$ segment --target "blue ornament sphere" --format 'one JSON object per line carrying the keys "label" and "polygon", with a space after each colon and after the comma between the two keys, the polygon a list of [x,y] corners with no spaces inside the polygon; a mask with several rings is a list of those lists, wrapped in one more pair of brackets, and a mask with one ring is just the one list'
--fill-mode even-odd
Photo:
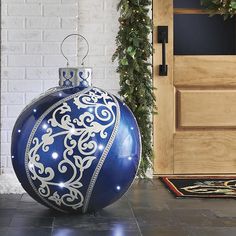
{"label": "blue ornament sphere", "polygon": [[[133,114],[127,106],[116,97],[98,88],[84,86],[84,77],[80,85],[67,87],[66,85],[49,90],[38,98],[25,108],[18,118],[14,127],[12,135],[12,161],[15,172],[21,184],[28,194],[43,205],[61,212],[73,212],[84,213],[99,210],[117,201],[130,187],[136,175],[140,161],[141,147],[141,140],[138,126]],[[63,77],[67,77],[64,72]],[[68,78],[64,81],[68,83]]]}

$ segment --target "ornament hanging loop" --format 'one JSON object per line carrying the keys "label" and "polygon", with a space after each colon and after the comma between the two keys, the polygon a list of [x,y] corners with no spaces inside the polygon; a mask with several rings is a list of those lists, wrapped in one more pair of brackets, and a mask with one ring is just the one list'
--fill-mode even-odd
{"label": "ornament hanging loop", "polygon": [[61,43],[60,48],[61,53],[67,62],[67,67],[69,67],[69,60],[67,56],[65,54],[63,50],[63,45],[64,43],[69,37],[74,36],[78,36],[82,38],[84,40],[85,40],[87,46],[87,50],[85,56],[82,58],[81,65],[84,66],[84,62],[89,53],[90,47],[87,39],[83,36],[79,34],[73,33],[74,34],[70,34],[65,37]]}

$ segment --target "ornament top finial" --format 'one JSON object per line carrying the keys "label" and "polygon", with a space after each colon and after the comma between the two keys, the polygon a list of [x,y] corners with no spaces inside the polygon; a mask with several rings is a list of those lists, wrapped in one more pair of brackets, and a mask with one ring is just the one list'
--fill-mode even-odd
{"label": "ornament top finial", "polygon": [[68,68],[69,66],[69,60],[67,56],[65,54],[63,50],[63,45],[64,43],[69,37],[74,36],[78,36],[82,38],[86,43],[87,47],[87,50],[85,56],[82,58],[81,65],[84,66],[85,60],[89,53],[90,48],[88,40],[82,35],[77,33],[73,33],[68,35],[63,39],[63,41],[61,43],[60,48],[62,56],[66,59],[67,65]]}
{"label": "ornament top finial", "polygon": [[[61,53],[66,60],[67,64],[67,68],[60,68],[59,71],[59,85],[62,87],[75,87],[80,86],[78,87],[85,88],[91,86],[92,70],[91,68],[85,67],[84,66],[84,62],[89,53],[89,44],[86,38],[82,35],[73,33],[66,36],[63,40],[60,47],[61,51]],[[87,50],[85,55],[82,60],[81,65],[81,67],[69,67],[69,61],[68,57],[65,56],[63,49],[63,45],[66,39],[67,39],[72,36],[78,36],[85,40],[85,41],[87,45]]]}

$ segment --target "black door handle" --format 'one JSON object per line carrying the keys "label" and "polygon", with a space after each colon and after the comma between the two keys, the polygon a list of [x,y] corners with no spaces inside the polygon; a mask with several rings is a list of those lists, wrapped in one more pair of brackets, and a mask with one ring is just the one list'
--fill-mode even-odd
{"label": "black door handle", "polygon": [[168,26],[158,26],[158,43],[162,44],[162,63],[163,64],[159,65],[159,75],[162,76],[167,76],[168,74],[168,65],[166,65],[166,43],[168,43]]}

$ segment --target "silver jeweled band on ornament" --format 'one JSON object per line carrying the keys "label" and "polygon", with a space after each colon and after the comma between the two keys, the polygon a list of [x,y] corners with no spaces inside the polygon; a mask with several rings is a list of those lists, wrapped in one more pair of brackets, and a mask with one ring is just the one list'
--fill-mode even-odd
{"label": "silver jeweled band on ornament", "polygon": [[85,200],[82,210],[84,214],[85,213],[87,212],[89,202],[97,179],[103,165],[107,156],[114,141],[117,133],[120,122],[120,109],[119,104],[115,97],[113,95],[109,95],[112,97],[116,104],[117,110],[117,116],[114,128],[111,135],[110,139],[103,153],[95,170],[92,177],[88,188],[86,193]]}

